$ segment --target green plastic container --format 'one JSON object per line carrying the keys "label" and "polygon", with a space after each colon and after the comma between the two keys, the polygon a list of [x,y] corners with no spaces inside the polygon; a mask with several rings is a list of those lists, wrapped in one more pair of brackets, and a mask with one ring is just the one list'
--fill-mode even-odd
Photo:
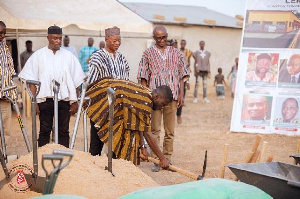
{"label": "green plastic container", "polygon": [[152,188],[144,189],[137,191],[121,197],[121,199],[184,199],[271,199],[272,197],[266,193],[254,186],[243,183],[224,179],[212,178],[209,179],[192,182],[174,185],[168,186],[164,186]]}

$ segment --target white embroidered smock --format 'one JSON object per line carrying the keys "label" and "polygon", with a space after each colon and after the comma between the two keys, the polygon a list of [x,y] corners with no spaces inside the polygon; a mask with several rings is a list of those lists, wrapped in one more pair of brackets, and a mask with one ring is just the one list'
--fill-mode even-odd
{"label": "white embroidered smock", "polygon": [[60,83],[60,87],[58,95],[58,100],[70,101],[71,104],[77,100],[76,88],[80,86],[83,82],[85,75],[77,58],[70,52],[62,48],[55,53],[46,46],[38,50],[29,58],[19,76],[21,79],[30,80],[41,81],[40,91],[37,97],[37,103],[43,102],[48,98],[53,98],[54,96],[52,80],[54,79]]}

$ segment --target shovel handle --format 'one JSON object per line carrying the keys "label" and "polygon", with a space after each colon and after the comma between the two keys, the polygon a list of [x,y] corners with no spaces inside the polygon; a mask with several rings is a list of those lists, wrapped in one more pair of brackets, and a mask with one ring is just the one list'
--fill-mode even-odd
{"label": "shovel handle", "polygon": [[[171,165],[169,165],[169,169],[173,171],[177,172],[190,178],[194,180],[199,180],[199,175],[196,174],[186,170],[184,170],[175,166]],[[148,159],[151,163],[152,162],[156,164],[159,164],[160,162],[160,161],[154,158],[150,157],[148,157]]]}
{"label": "shovel handle", "polygon": [[[29,94],[31,98],[31,99],[35,99],[39,92],[40,91],[40,87],[41,83],[40,81],[30,80],[26,80],[27,88]],[[37,88],[36,93],[33,94],[31,91],[30,86],[31,85],[37,86],[35,87]]]}
{"label": "shovel handle", "polygon": [[108,87],[107,90],[108,97],[108,101],[110,105],[113,104],[116,98],[116,93],[115,92],[112,88]]}
{"label": "shovel handle", "polygon": [[53,154],[65,156],[67,156],[70,158],[66,161],[68,162],[66,162],[60,166],[60,170],[61,170],[67,166],[69,164],[73,157],[74,153],[73,151],[63,150],[55,149],[54,151],[53,149]]}
{"label": "shovel handle", "polygon": [[16,85],[12,85],[7,87],[6,87],[1,91],[5,92],[16,89],[18,87]]}
{"label": "shovel handle", "polygon": [[[14,100],[10,97],[7,95],[5,95],[5,92],[8,92],[12,90],[17,89],[17,86],[15,85],[10,85],[12,86],[5,87],[2,91],[6,97],[8,99],[12,102],[14,102]],[[16,98],[15,101],[17,100]]]}

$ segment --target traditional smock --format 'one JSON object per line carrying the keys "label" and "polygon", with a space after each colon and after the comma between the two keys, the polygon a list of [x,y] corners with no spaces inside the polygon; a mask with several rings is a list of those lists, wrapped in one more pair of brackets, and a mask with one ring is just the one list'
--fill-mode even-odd
{"label": "traditional smock", "polygon": [[100,139],[106,144],[108,144],[109,128],[109,106],[108,101],[107,88],[110,87],[116,92],[116,100],[114,104],[113,139],[113,144],[112,148],[117,157],[123,159],[132,161],[137,165],[138,157],[138,150],[140,138],[139,132],[151,132],[151,113],[153,105],[151,97],[151,91],[139,84],[130,81],[107,78],[104,78],[90,85],[86,93],[91,99],[91,104],[87,111],[89,117],[99,128],[98,134]]}
{"label": "traditional smock", "polygon": [[60,83],[60,87],[58,95],[58,100],[70,101],[70,103],[77,101],[77,97],[76,88],[81,85],[85,77],[80,64],[77,58],[70,52],[64,49],[60,48],[55,54],[47,46],[38,50],[29,58],[19,76],[21,78],[27,80],[33,80],[41,82],[40,91],[36,98],[38,103],[44,102],[48,98],[54,98],[53,86],[52,81],[53,79]]}

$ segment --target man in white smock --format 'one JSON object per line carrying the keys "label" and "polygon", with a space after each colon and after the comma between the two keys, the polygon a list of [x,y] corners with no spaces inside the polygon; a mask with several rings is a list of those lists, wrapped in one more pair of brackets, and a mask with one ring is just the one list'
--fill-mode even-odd
{"label": "man in white smock", "polygon": [[[49,45],[38,50],[29,58],[19,76],[21,78],[27,80],[41,81],[40,91],[37,97],[37,114],[39,115],[40,123],[40,129],[38,141],[38,146],[40,147],[50,142],[50,134],[53,125],[54,109],[54,94],[52,84],[53,79],[60,83],[60,90],[58,96],[58,143],[66,147],[69,147],[69,128],[70,116],[76,113],[78,109],[77,98],[78,88],[83,82],[85,75],[77,58],[70,52],[60,47],[62,40],[62,29],[57,26],[52,26],[48,28],[48,35],[47,37]],[[32,93],[36,93],[34,85],[30,88]]]}

